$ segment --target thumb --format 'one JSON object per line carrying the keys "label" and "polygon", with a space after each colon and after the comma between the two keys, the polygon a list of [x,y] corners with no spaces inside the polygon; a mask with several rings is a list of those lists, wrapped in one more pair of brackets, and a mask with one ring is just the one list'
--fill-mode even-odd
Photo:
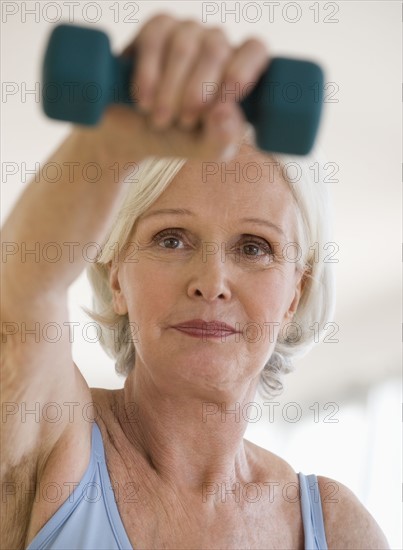
{"label": "thumb", "polygon": [[223,103],[219,101],[211,107],[206,113],[204,121],[204,131],[201,138],[201,146],[207,157],[223,160],[228,160],[236,155],[239,150],[241,140],[245,131],[245,118],[240,108],[237,103],[235,101]]}

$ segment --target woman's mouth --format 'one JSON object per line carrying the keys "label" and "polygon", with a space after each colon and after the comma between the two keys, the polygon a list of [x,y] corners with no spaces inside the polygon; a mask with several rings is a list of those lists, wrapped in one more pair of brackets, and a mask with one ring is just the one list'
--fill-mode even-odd
{"label": "woman's mouth", "polygon": [[239,332],[233,327],[221,321],[213,320],[215,321],[205,321],[201,319],[193,319],[171,327],[191,337],[206,339],[206,338],[221,339],[230,336]]}

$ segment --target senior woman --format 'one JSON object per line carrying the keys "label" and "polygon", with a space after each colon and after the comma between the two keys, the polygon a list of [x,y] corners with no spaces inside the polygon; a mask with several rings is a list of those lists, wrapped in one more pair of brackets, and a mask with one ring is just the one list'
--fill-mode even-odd
{"label": "senior woman", "polygon": [[[286,157],[259,152],[236,102],[219,98],[205,103],[198,101],[202,82],[215,81],[227,86],[256,80],[269,60],[264,44],[252,39],[233,49],[221,30],[161,14],[149,20],[123,54],[137,56],[136,76],[142,113],[118,105],[110,108],[97,129],[75,128],[50,159],[62,167],[97,162],[102,174],[96,185],[65,170],[60,182],[49,184],[44,177],[28,186],[4,226],[2,239],[30,248],[37,243],[102,243],[101,252],[87,269],[94,293],[92,317],[101,323],[103,348],[115,358],[117,371],[126,376],[123,390],[89,388],[72,358],[69,334],[52,343],[27,330],[23,338],[16,327],[67,323],[67,289],[86,265],[82,256],[64,256],[57,262],[24,262],[12,253],[3,267],[3,322],[2,399],[4,409],[2,471],[3,548],[91,549],[132,548],[214,549],[219,548],[387,548],[387,541],[374,519],[347,487],[326,477],[296,473],[285,460],[243,438],[247,424],[245,418],[232,413],[252,401],[258,389],[271,397],[281,389],[281,375],[291,369],[291,360],[313,345],[310,323],[330,319],[334,301],[329,264],[314,260],[311,244],[326,242],[328,205],[325,186],[309,180],[308,159],[299,159],[303,175],[294,185],[283,168]],[[49,413],[51,405],[70,405],[57,420]],[[247,498],[247,489],[259,487],[260,499]],[[287,486],[296,488],[296,498],[285,498]],[[250,166],[258,167],[257,175],[245,177]],[[297,338],[288,329],[298,326]]]}

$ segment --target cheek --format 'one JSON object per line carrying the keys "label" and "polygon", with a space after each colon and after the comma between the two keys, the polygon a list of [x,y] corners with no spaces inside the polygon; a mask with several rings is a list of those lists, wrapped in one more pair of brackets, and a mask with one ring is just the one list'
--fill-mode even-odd
{"label": "cheek", "polygon": [[258,317],[266,320],[270,320],[274,317],[276,318],[281,315],[287,291],[286,279],[284,274],[274,269],[269,272],[263,273],[261,277],[255,277],[251,280],[245,282],[244,288],[239,290],[242,294],[242,302],[250,313],[254,312]]}
{"label": "cheek", "polygon": [[163,317],[165,313],[165,309],[172,309],[172,305],[175,301],[175,278],[169,274],[169,270],[164,270],[162,266],[154,264],[148,265],[141,261],[132,268],[128,269],[125,277],[126,283],[125,295],[127,298],[127,303],[130,319],[139,323]]}
{"label": "cheek", "polygon": [[246,341],[251,350],[258,353],[258,348],[274,347],[283,323],[284,315],[288,308],[287,302],[289,291],[289,285],[284,272],[277,271],[273,271],[265,273],[263,277],[254,277],[253,284],[245,285],[238,295],[242,305],[242,315],[244,320],[241,326]]}

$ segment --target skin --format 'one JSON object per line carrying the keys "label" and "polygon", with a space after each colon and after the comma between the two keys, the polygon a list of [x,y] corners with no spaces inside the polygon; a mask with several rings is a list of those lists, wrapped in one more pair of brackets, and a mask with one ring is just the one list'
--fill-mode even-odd
{"label": "skin", "polygon": [[[202,422],[202,412],[207,403],[216,403],[230,410],[253,400],[261,371],[272,353],[280,329],[291,320],[300,299],[303,279],[295,264],[280,257],[282,245],[294,239],[295,208],[291,193],[278,174],[271,182],[263,162],[268,160],[266,155],[244,144],[232,162],[243,166],[253,160],[263,167],[263,177],[254,183],[242,180],[236,183],[233,175],[227,175],[223,184],[220,171],[202,184],[202,162],[187,162],[164,192],[136,223],[130,238],[139,244],[138,263],[125,261],[125,256],[111,264],[110,279],[115,311],[120,314],[128,313],[130,321],[138,326],[135,367],[128,376],[123,391],[124,403],[137,403],[139,421],[130,424],[128,438],[137,445],[141,445],[162,478],[200,493],[204,482],[236,481],[248,476],[249,467],[243,437],[248,422],[241,414],[239,423],[229,414],[223,423],[220,413],[207,416],[207,422]],[[264,329],[259,339],[252,330],[239,335],[226,337],[225,341],[195,339],[175,330],[170,326],[193,318],[220,319],[234,326],[254,322]],[[226,243],[227,249],[241,251],[240,261],[236,263],[234,254],[226,254],[224,262],[219,252],[203,258],[202,242]],[[273,229],[238,220],[245,217],[257,217],[274,222],[284,230],[285,238]],[[186,208],[196,215],[163,214],[145,219],[148,214],[162,208]],[[152,238],[162,230],[175,227],[184,228],[184,238],[169,234],[152,243]],[[262,239],[274,244],[275,257],[269,256],[259,244]],[[277,323],[271,335],[264,322]],[[259,261],[249,256],[259,254]]]}
{"label": "skin", "polygon": [[[304,548],[304,536],[300,509],[278,498],[269,506],[270,496],[264,491],[260,506],[223,498],[220,490],[202,499],[207,482],[212,487],[243,487],[250,482],[257,482],[262,488],[268,479],[278,479],[281,485],[299,482],[294,470],[281,458],[243,439],[247,424],[247,415],[224,414],[253,401],[261,371],[273,351],[279,333],[292,318],[301,298],[305,280],[304,274],[281,256],[282,245],[295,241],[296,208],[290,190],[279,174],[271,179],[266,163],[267,155],[244,143],[232,161],[226,163],[227,173],[223,183],[221,171],[203,181],[202,162],[194,160],[186,162],[167,188],[134,225],[130,239],[139,245],[137,263],[125,262],[125,254],[110,263],[110,282],[115,313],[126,314],[138,329],[135,335],[135,367],[128,376],[123,389],[114,392],[114,410],[119,422],[117,454],[132,456],[131,448],[136,450],[135,464],[141,463],[139,479],[149,495],[156,495],[150,517],[160,516],[169,518],[163,532],[169,533],[172,541],[185,540],[188,548],[195,542],[188,533],[195,533],[207,548],[213,539],[258,547],[269,542],[273,548]],[[317,475],[328,549],[389,548],[388,541],[373,517],[349,488],[334,479]],[[177,331],[170,326],[193,318],[218,319],[233,325],[254,322],[263,327],[265,322],[275,323],[273,333],[263,331],[261,339],[249,331],[245,337],[228,336],[224,341],[194,339]],[[252,261],[245,256],[237,264],[234,254],[202,256],[203,243],[225,243],[227,251],[239,250],[251,254],[265,254],[260,248],[251,250],[247,245],[260,237],[272,244],[275,256]],[[238,162],[240,169],[253,160],[262,167],[262,178],[253,183],[241,179],[237,183],[230,170]],[[251,216],[273,222],[284,230],[284,238],[271,229],[239,220]],[[196,215],[164,214],[146,219],[147,215],[162,208],[186,208]],[[183,236],[158,234],[164,229],[183,228]],[[132,411],[135,403],[135,422],[128,421],[127,411]],[[125,465],[116,465],[116,470],[131,470],[131,460]],[[156,530],[152,519],[148,530]],[[206,414],[206,403],[213,414]]]}
{"label": "skin", "polygon": [[[282,459],[242,439],[246,424],[216,413],[201,421],[203,403],[223,404],[228,411],[253,399],[260,372],[272,351],[278,327],[271,340],[246,341],[199,341],[173,331],[168,325],[197,316],[224,319],[228,322],[288,322],[297,306],[303,285],[293,265],[278,261],[263,268],[256,263],[224,261],[214,254],[202,263],[200,242],[228,242],[230,250],[238,249],[240,234],[248,232],[278,242],[278,237],[257,226],[239,223],[239,216],[258,215],[279,224],[289,234],[294,217],[291,204],[281,180],[269,185],[237,183],[236,193],[215,178],[200,186],[200,161],[232,159],[233,147],[243,135],[243,115],[231,97],[203,100],[203,82],[216,82],[231,90],[236,82],[240,89],[258,79],[270,59],[265,44],[254,37],[232,47],[221,28],[160,14],[145,23],[124,53],[135,56],[136,73],[132,77],[139,90],[139,112],[117,105],[108,108],[101,124],[93,129],[76,128],[49,160],[62,166],[72,161],[82,165],[96,160],[103,169],[99,183],[72,185],[67,169],[56,187],[44,179],[32,181],[3,228],[4,240],[30,243],[102,241],[121,191],[126,167],[150,155],[184,157],[190,160],[154,206],[188,207],[198,215],[191,219],[164,218],[152,227],[138,224],[132,237],[142,244],[138,264],[121,263],[112,266],[110,279],[116,311],[127,314],[139,327],[136,368],[128,377],[123,391],[89,388],[72,358],[70,341],[51,343],[10,339],[2,360],[2,401],[34,403],[96,402],[102,411],[101,427],[108,468],[121,487],[138,483],[145,497],[136,504],[118,498],[119,511],[135,548],[186,547],[252,547],[303,548],[302,520],[298,502],[294,507],[280,498],[267,510],[265,497],[258,505],[221,505],[217,497],[201,504],[200,493],[202,482],[282,480],[296,482],[296,473]],[[2,481],[26,486],[49,482],[56,483],[65,491],[58,502],[17,493],[2,509],[2,548],[24,548],[68,496],[67,480],[78,483],[89,463],[92,425],[78,417],[72,425],[64,415],[61,423],[21,422],[15,414],[2,428]],[[20,263],[16,254],[3,271],[1,320],[43,324],[67,319],[67,290],[85,266],[81,261]],[[354,495],[338,482],[338,506],[325,502],[327,477],[318,477],[328,548],[387,548],[387,542],[376,523]],[[151,232],[179,225],[186,229],[185,250],[165,250],[149,243]],[[138,422],[125,422],[124,408],[113,405],[137,402]],[[110,166],[117,162],[122,169],[122,180],[111,185]],[[258,158],[244,148],[236,160],[242,162]],[[111,411],[119,411],[119,424]]]}

